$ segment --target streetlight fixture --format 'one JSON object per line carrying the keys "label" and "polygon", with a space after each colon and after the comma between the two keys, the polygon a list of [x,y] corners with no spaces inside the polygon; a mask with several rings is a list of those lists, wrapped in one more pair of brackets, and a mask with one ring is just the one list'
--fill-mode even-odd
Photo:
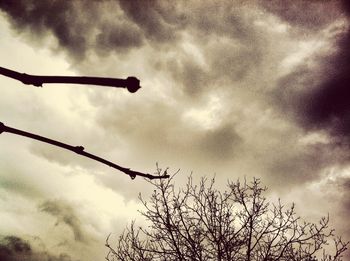
{"label": "streetlight fixture", "polygon": [[24,73],[20,73],[6,68],[0,67],[0,74],[22,82],[23,84],[32,85],[38,87],[42,87],[43,84],[52,83],[80,84],[97,85],[108,87],[113,87],[126,88],[129,92],[134,93],[141,88],[139,79],[133,76],[130,76],[125,79],[115,78],[98,77],[78,76],[48,76],[32,75]]}

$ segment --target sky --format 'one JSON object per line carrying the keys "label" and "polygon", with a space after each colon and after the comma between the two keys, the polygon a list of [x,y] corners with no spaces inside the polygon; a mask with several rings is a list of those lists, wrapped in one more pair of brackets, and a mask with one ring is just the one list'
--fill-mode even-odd
{"label": "sky", "polygon": [[[260,178],[271,198],[279,198],[287,204],[296,203],[297,213],[307,221],[316,221],[328,214],[337,234],[350,239],[349,217],[350,213],[350,92],[349,88],[350,52],[350,7],[347,1],[256,0],[212,1],[116,1],[0,0],[0,66],[29,74],[50,75],[79,75],[124,78],[135,75],[140,80],[142,88],[132,95],[127,90],[92,86],[48,84],[37,88],[0,76],[0,121],[9,126],[75,145],[83,145],[87,151],[137,171],[155,173],[157,164],[171,174],[180,169],[174,180],[180,188],[191,173],[195,179],[215,176],[218,186],[224,189],[228,180]],[[139,193],[147,197],[153,190],[153,186],[140,177],[133,180],[118,171],[70,152],[8,133],[1,133],[0,138],[0,252],[17,247],[18,253],[5,259],[13,261],[25,254],[35,260],[103,260],[107,252],[104,244],[109,233],[116,240],[126,225],[135,219],[140,225],[144,222],[137,210],[142,209],[138,197]]]}

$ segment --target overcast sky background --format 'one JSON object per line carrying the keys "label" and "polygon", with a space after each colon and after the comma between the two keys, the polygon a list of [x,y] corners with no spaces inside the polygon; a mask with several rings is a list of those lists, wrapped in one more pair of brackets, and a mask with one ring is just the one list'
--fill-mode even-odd
{"label": "overcast sky background", "polygon": [[[296,202],[298,214],[312,222],[329,213],[332,225],[338,234],[350,239],[349,215],[350,211],[350,96],[349,85],[350,56],[349,7],[345,1],[175,1],[68,1],[0,0],[0,66],[32,74],[55,75],[87,75],[125,78],[129,76],[139,77],[143,88],[133,95],[122,89],[72,85],[44,85],[43,89],[28,86],[5,77],[0,76],[0,121],[7,125],[74,145],[83,145],[87,151],[138,171],[154,173],[157,161],[162,168],[169,167],[169,173],[181,169],[175,180],[181,185],[192,171],[195,178],[216,176],[218,183],[223,189],[227,180],[257,177],[269,188],[269,195],[287,203]],[[3,246],[28,241],[32,249],[33,261],[50,256],[55,260],[103,260],[106,253],[104,242],[109,232],[116,239],[125,226],[135,219],[141,224],[142,220],[137,211],[140,207],[137,197],[140,192],[147,196],[154,188],[139,177],[133,181],[127,176],[103,165],[63,150],[4,132],[0,137],[0,231]]]}

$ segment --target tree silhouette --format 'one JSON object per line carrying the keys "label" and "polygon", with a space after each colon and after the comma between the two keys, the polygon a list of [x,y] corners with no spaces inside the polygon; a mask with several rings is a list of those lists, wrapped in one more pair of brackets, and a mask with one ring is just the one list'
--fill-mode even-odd
{"label": "tree silhouette", "polygon": [[[167,180],[149,181],[154,185],[155,189],[148,202],[139,195],[145,210],[140,212],[148,222],[148,227],[137,227],[134,222],[121,235],[115,247],[111,246],[108,237],[105,244],[109,250],[106,259],[110,261],[117,260],[222,260],[249,261],[270,261],[274,260],[289,261],[313,261],[317,260],[328,261],[339,261],[349,242],[345,242],[339,237],[334,236],[334,230],[328,227],[330,217],[324,217],[316,224],[302,221],[296,214],[294,205],[287,207],[279,201],[275,204],[269,203],[264,195],[266,188],[261,186],[259,179],[255,179],[250,183],[237,181],[228,183],[226,191],[222,192],[215,188],[215,179],[209,180],[202,178],[199,184],[195,186],[191,176],[183,189],[175,191],[172,177]],[[325,248],[330,241],[333,241],[334,246],[326,252]],[[161,170],[157,170],[160,175]]]}

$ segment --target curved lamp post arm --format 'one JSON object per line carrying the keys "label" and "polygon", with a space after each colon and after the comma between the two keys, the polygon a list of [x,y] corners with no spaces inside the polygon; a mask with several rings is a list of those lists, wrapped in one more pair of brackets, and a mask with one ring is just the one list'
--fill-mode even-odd
{"label": "curved lamp post arm", "polygon": [[169,178],[169,175],[165,174],[158,176],[131,170],[130,168],[125,168],[118,165],[114,163],[97,156],[84,151],[84,147],[80,146],[74,146],[67,144],[38,135],[13,128],[7,126],[0,121],[0,133],[7,132],[18,135],[23,136],[43,142],[72,151],[82,156],[84,156],[109,166],[118,170],[128,175],[133,179],[137,176],[139,176],[150,179],[156,179]]}
{"label": "curved lamp post arm", "polygon": [[22,73],[17,72],[6,68],[0,67],[0,74],[22,82],[22,83],[39,87],[46,83],[55,83],[78,84],[101,85],[101,86],[114,87],[126,88],[129,92],[134,93],[141,88],[139,80],[135,77],[131,76],[126,79],[100,77],[73,76],[45,76],[33,75]]}

